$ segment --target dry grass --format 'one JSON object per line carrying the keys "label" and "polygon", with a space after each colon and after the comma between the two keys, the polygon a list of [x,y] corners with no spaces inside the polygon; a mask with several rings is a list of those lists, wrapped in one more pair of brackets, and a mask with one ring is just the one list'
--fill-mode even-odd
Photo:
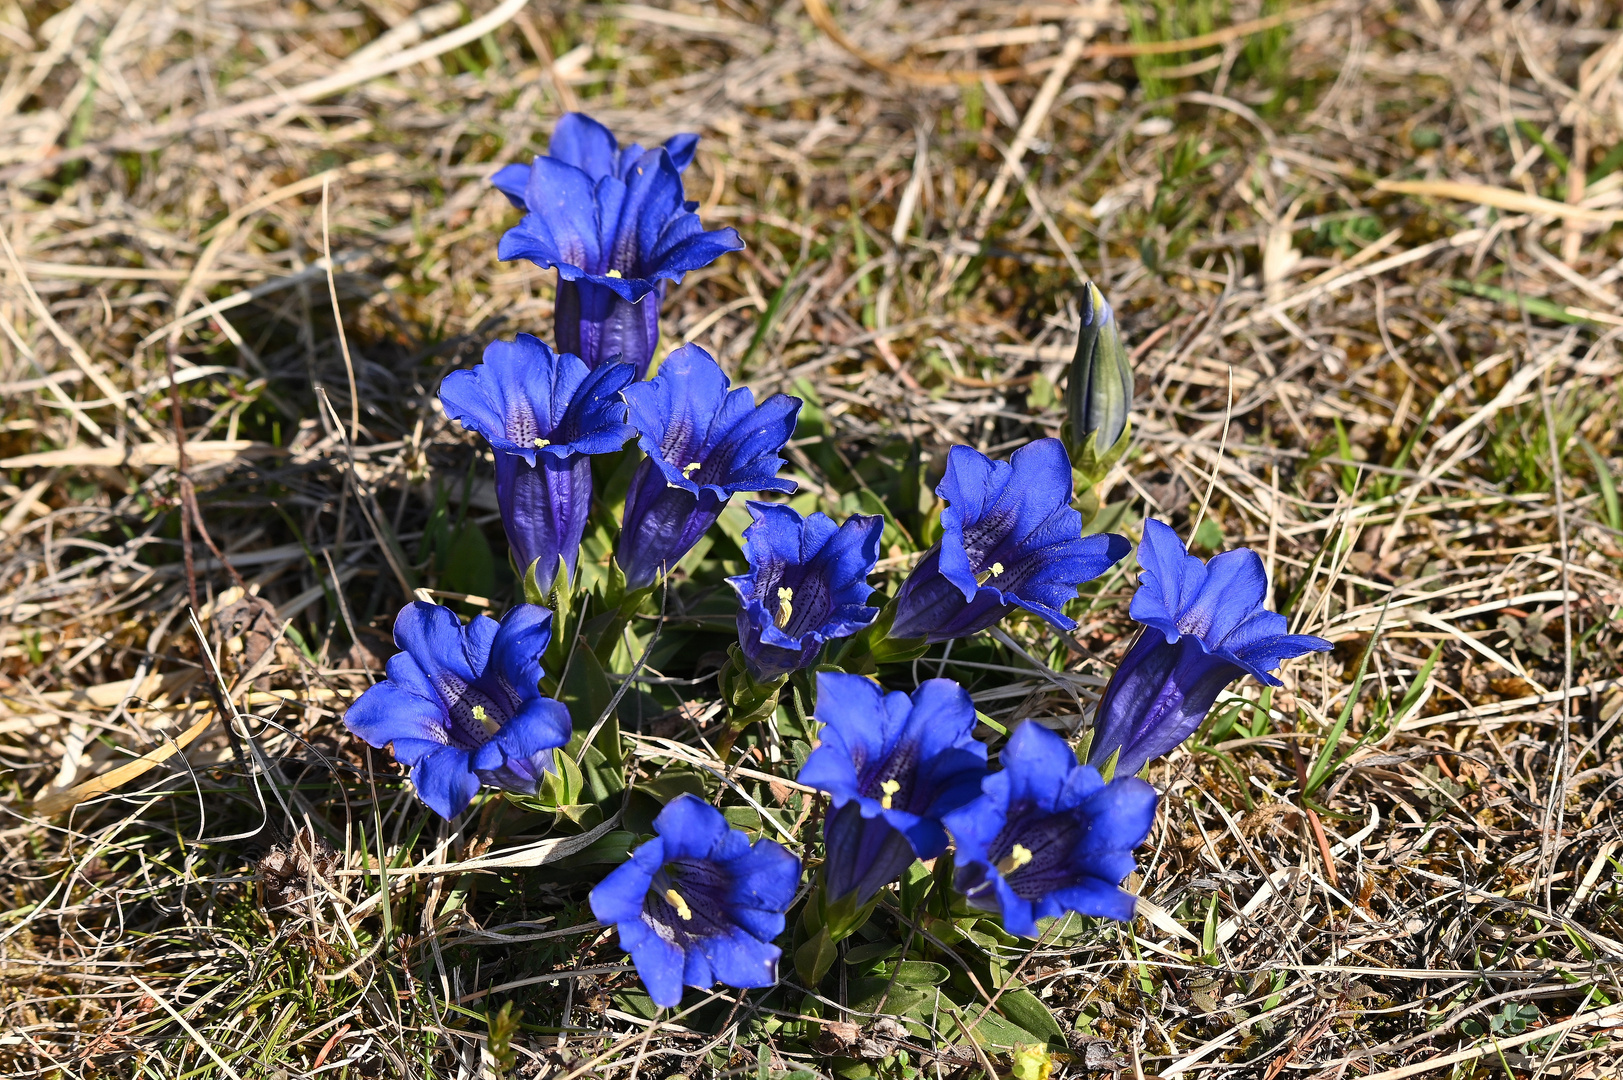
{"label": "dry grass", "polygon": [[[551,1075],[940,1075],[1011,1067],[994,1038],[971,1050],[855,1008],[847,990],[717,995],[650,1026],[622,956],[582,905],[611,852],[532,802],[494,799],[445,827],[413,801],[393,766],[345,735],[341,704],[370,681],[407,588],[479,591],[434,545],[448,511],[502,544],[480,451],[434,404],[437,382],[498,334],[551,330],[550,273],[493,259],[511,210],[483,178],[542,147],[556,115],[578,105],[643,143],[682,129],[705,134],[687,184],[707,220],[737,225],[750,248],[683,282],[667,302],[666,342],[696,339],[752,385],[814,398],[792,467],[827,508],[849,512],[867,487],[908,524],[930,507],[899,502],[913,446],[935,461],[957,440],[998,454],[1056,428],[1079,269],[1100,282],[1120,313],[1139,371],[1138,442],[1108,484],[1128,529],[1156,514],[1205,545],[1260,549],[1295,628],[1331,637],[1337,651],[1289,664],[1282,694],[1245,684],[1192,744],[1151,773],[1166,796],[1140,887],[1165,915],[1034,949],[957,945],[941,959],[1036,991],[1066,1028],[1065,1074],[1608,1077],[1623,1069],[1623,942],[1619,511],[1623,38],[1606,3],[1344,2],[1178,53],[1153,48],[1271,13],[1250,4],[897,3],[533,5],[462,46],[317,98],[298,89],[449,33],[497,5],[432,7],[402,33],[412,0],[83,0],[0,6],[0,170],[7,251],[0,251],[1,466],[0,781],[0,1056],[10,1075]],[[1103,582],[1071,641],[1031,622],[930,664],[970,683],[988,716],[1073,729],[1125,643],[1130,573]],[[692,618],[621,712],[635,780],[708,755],[718,601],[702,591],[681,601]],[[724,797],[813,846],[815,814],[765,752]]]}

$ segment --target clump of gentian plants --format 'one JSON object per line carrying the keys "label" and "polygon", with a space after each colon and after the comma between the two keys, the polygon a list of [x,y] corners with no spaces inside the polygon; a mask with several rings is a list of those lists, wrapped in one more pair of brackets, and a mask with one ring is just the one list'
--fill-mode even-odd
{"label": "clump of gentian plants", "polygon": [[[1030,719],[1008,731],[978,713],[966,688],[945,677],[916,681],[914,664],[933,644],[966,641],[1023,612],[1067,633],[1078,625],[1065,609],[1134,547],[1124,536],[1089,530],[1098,487],[1129,445],[1132,370],[1109,303],[1087,283],[1062,439],[1036,439],[998,461],[966,445],[950,447],[938,486],[939,518],[898,524],[910,508],[857,498],[823,504],[872,510],[835,519],[797,499],[782,458],[806,403],[781,393],[758,401],[698,345],[675,347],[655,366],[664,286],[743,246],[734,229],[704,230],[681,184],[698,139],[682,134],[653,149],[621,145],[603,125],[575,113],[558,122],[547,154],[500,170],[493,181],[525,215],[499,242],[500,259],[526,259],[559,272],[551,345],[530,333],[489,343],[479,366],[447,375],[438,394],[448,416],[484,439],[494,457],[497,500],[524,598],[498,621],[418,600],[399,612],[387,675],[348,709],[348,728],[375,747],[390,746],[428,808],[454,819],[487,787],[576,827],[624,825],[595,847],[599,864],[619,861],[589,893],[593,914],[616,927],[654,1006],[676,1007],[688,987],[768,988],[785,979],[811,991],[888,896],[906,913],[936,912],[938,932],[964,941],[962,916],[988,913],[1004,937],[1036,938],[1059,916],[1131,921],[1137,899],[1122,887],[1153,824],[1159,796],[1141,774],[1196,731],[1223,689],[1246,674],[1274,686],[1279,663],[1330,643],[1285,632],[1285,619],[1263,607],[1268,586],[1260,557],[1242,548],[1201,561],[1162,522],[1144,521],[1131,614],[1141,630],[1100,697],[1083,762],[1061,736]],[[823,794],[822,857],[808,874],[797,854],[701,796],[719,789],[702,771],[663,774],[629,792],[619,708],[650,658],[648,620],[661,622],[714,543],[734,543],[742,571],[710,585],[691,609],[712,625],[730,616],[737,635],[717,676],[722,722],[711,748],[726,760],[752,725],[798,764],[798,784]],[[878,596],[870,580],[893,539],[918,555],[893,597]],[[737,495],[777,496],[744,503],[729,532],[721,520]]]}

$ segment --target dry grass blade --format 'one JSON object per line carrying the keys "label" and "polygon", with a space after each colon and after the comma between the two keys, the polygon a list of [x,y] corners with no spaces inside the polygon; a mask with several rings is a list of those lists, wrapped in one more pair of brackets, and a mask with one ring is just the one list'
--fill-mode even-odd
{"label": "dry grass blade", "polygon": [[[523,4],[522,0],[55,1],[0,7],[0,811],[0,1072],[21,1078],[357,1075],[895,1080],[1011,1073],[1013,1043],[1047,1040],[1056,1075],[1610,1078],[1623,1062],[1616,989],[1623,972],[1623,398],[1623,42],[1608,4],[1088,2]],[[731,639],[744,507],[730,504],[657,613],[630,619],[608,655],[557,673],[587,719],[565,774],[535,797],[488,796],[447,824],[419,804],[404,769],[347,733],[342,711],[386,669],[394,613],[415,594],[497,618],[518,601],[484,448],[438,407],[437,386],[497,337],[552,333],[553,273],[495,256],[517,214],[488,177],[543,150],[560,113],[578,107],[645,147],[687,130],[703,136],[683,180],[707,227],[736,226],[748,246],[666,290],[660,349],[696,342],[751,388],[805,399],[788,464],[800,510],[888,515],[875,585],[892,594],[939,528],[934,488],[955,442],[1001,457],[1060,428],[1081,271],[1114,305],[1135,370],[1134,444],[1098,492],[1114,532],[1166,520],[1203,555],[1245,545],[1264,555],[1273,607],[1336,648],[1285,665],[1281,687],[1235,682],[1186,746],[1149,769],[1162,809],[1132,884],[1144,901],[1132,930],[1085,919],[1018,943],[930,900],[925,877],[897,889],[819,985],[695,994],[659,1014],[585,898],[677,790],[704,791],[740,826],[821,860],[822,797],[794,778],[804,752],[793,701],[719,757],[726,726],[715,673]],[[884,672],[896,689],[939,674],[967,685],[995,753],[1019,721],[1079,736],[1133,636],[1131,559],[1083,589],[1070,634],[1024,616]],[[598,490],[614,503],[627,479],[607,468]],[[607,557],[608,523],[584,558]]]}

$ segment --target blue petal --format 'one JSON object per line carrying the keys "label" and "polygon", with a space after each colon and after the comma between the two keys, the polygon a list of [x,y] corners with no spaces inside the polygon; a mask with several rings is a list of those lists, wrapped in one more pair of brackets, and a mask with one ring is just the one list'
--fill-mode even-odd
{"label": "blue petal", "polygon": [[[439,395],[449,417],[483,436],[497,452],[517,455],[533,466],[538,456],[537,439],[554,441],[590,371],[582,360],[570,354],[558,354],[534,336],[520,333],[514,341],[493,341],[486,347],[482,363],[473,369],[451,372],[442,383]],[[564,440],[581,433],[567,430],[561,434]],[[608,415],[606,421],[624,419]]]}
{"label": "blue petal", "polygon": [[490,645],[488,665],[477,685],[494,696],[498,692],[515,701],[524,701],[539,695],[538,685],[543,675],[541,660],[551,639],[553,613],[542,605],[518,604],[505,614],[495,632]]}
{"label": "blue petal", "polygon": [[715,492],[720,499],[742,491],[776,491],[792,494],[797,488],[795,482],[775,475],[784,463],[779,453],[794,433],[801,399],[777,394],[755,406],[746,388],[739,388],[729,395],[726,409],[711,428],[701,467],[693,478],[698,484]]}
{"label": "blue petal", "polygon": [[683,793],[666,805],[654,821],[654,828],[665,843],[665,856],[667,861],[685,858],[708,858],[714,850],[726,841],[730,828],[720,811],[692,794]]}
{"label": "blue petal", "polygon": [[1018,726],[1000,755],[1000,763],[1009,779],[1009,803],[1014,804],[1028,801],[1045,811],[1053,810],[1070,772],[1079,766],[1075,754],[1061,737],[1029,719]]}
{"label": "blue petal", "polygon": [[345,712],[344,721],[349,730],[375,748],[381,748],[392,742],[397,743],[395,755],[402,764],[413,765],[421,755],[408,748],[414,745],[431,749],[447,742],[448,717],[437,697],[429,700],[396,684],[392,680],[378,683],[367,689]]}
{"label": "blue petal", "polygon": [[420,799],[443,818],[452,819],[466,807],[480,788],[480,781],[470,768],[469,752],[452,746],[446,746],[423,758],[412,768],[411,779]]}
{"label": "blue petal", "polygon": [[646,152],[624,170],[626,197],[619,218],[619,226],[614,238],[610,264],[628,277],[652,276],[662,235],[675,217],[686,213],[681,178],[669,156],[662,148]]}
{"label": "blue petal", "polygon": [[537,562],[537,580],[543,591],[550,588],[562,560],[565,575],[572,580],[592,499],[591,458],[577,454],[566,459],[543,453],[533,468],[514,455],[498,454],[495,463],[496,493],[514,562],[524,571]]}
{"label": "blue petal", "polygon": [[[1153,825],[1159,797],[1153,787],[1137,777],[1123,776],[1097,790],[1078,808],[1090,818],[1090,827],[1079,849],[1079,854],[1089,860],[1107,853],[1129,853],[1145,841]],[[1126,869],[1114,878],[1113,883],[1120,882],[1131,870],[1131,859],[1129,855]]]}
{"label": "blue petal", "polygon": [[555,126],[548,145],[548,155],[581,170],[594,180],[618,173],[620,159],[620,147],[614,135],[604,125],[585,114],[573,112],[560,117]]}
{"label": "blue petal", "polygon": [[741,929],[728,935],[702,939],[704,952],[715,980],[736,988],[760,988],[774,985],[777,980],[777,965],[781,952],[776,946],[756,938]]}
{"label": "blue petal", "polygon": [[[800,861],[782,845],[770,840],[762,839],[749,846],[748,852],[730,863],[729,869],[735,876],[729,899],[772,914],[777,920],[777,928],[766,936],[775,937],[782,929],[784,912],[797,894],[800,878]],[[737,830],[731,830],[735,836],[744,836]]]}
{"label": "blue petal", "polygon": [[[1253,675],[1269,685],[1280,686],[1281,682],[1269,673],[1282,661],[1311,652],[1327,651],[1333,648],[1332,642],[1310,635],[1277,634],[1264,637],[1236,646],[1230,646],[1228,651]],[[1284,618],[1276,616],[1283,625]]]}
{"label": "blue petal", "polygon": [[1034,938],[1038,937],[1034,903],[1017,895],[1001,875],[993,875],[992,886],[1004,929],[1014,935]]}
{"label": "blue petal", "polygon": [[665,863],[663,840],[657,836],[635,850],[629,860],[612,870],[589,894],[589,902],[595,917],[604,924],[641,921],[646,894],[650,889],[653,877]]}
{"label": "blue petal", "polygon": [[[654,1003],[661,1008],[673,1008],[680,1004],[683,992],[684,971],[688,957],[679,947],[661,938],[650,930],[638,937],[634,944],[627,942],[627,936],[623,928],[621,934],[622,944],[630,954],[639,976]],[[624,928],[629,924],[619,924]]]}
{"label": "blue petal", "polygon": [[[548,447],[546,452],[561,455],[567,453],[599,454],[617,451],[635,434],[626,420],[626,405],[619,394],[636,376],[636,369],[632,364],[604,363],[591,370],[570,392],[570,396],[558,413],[560,420],[552,436],[556,446]],[[563,360],[584,363],[565,353]]]}
{"label": "blue petal", "polygon": [[[488,637],[483,651],[470,655],[469,643],[460,620],[448,607],[415,600],[400,611],[394,625],[394,640],[411,658],[429,681],[442,673],[447,673],[466,683],[474,683],[488,658]],[[477,616],[492,624],[491,631],[495,629],[493,620]]]}
{"label": "blue petal", "polygon": [[671,137],[662,144],[677,171],[684,171],[693,159],[699,138],[698,134],[682,133]]}
{"label": "blue petal", "polygon": [[613,193],[618,182],[610,178],[595,179],[581,169],[554,158],[542,156],[533,161],[524,202],[529,212],[520,224],[542,242],[547,259],[529,258],[559,267],[571,266],[587,273],[599,273],[607,268],[607,255],[601,225],[600,193]]}
{"label": "blue petal", "polygon": [[702,454],[711,425],[721,412],[728,395],[729,380],[718,364],[701,348],[692,344],[671,351],[652,380],[627,386],[622,394],[629,408],[629,421],[639,434],[639,444],[665,475],[667,482],[696,494],[699,486],[691,479],[693,471],[683,472],[685,466],[696,461],[703,465]]}
{"label": "blue petal", "polygon": [[[656,253],[653,269],[648,273],[650,278],[678,281],[684,274],[704,268],[725,254],[744,249],[745,245],[736,230],[730,226],[710,231],[696,231],[677,242],[664,247]],[[697,218],[692,217],[697,228]]]}
{"label": "blue petal", "polygon": [[1130,602],[1129,613],[1131,617],[1162,632],[1168,642],[1175,642],[1182,632],[1178,627],[1179,617],[1198,595],[1206,575],[1205,566],[1198,557],[1188,555],[1184,546],[1170,526],[1149,518],[1145,523],[1138,551],[1138,560],[1141,566],[1140,585]]}
{"label": "blue petal", "polygon": [[562,703],[553,699],[537,696],[525,704],[520,712],[500,728],[480,753],[496,749],[505,761],[520,761],[532,766],[527,772],[538,777],[540,771],[551,765],[551,751],[563,746],[569,741],[572,731],[570,714]]}
{"label": "blue petal", "polygon": [[[1136,897],[1108,881],[1090,877],[1069,888],[1058,890],[1045,898],[1045,906],[1051,905],[1057,909],[1050,914],[1057,915],[1064,911],[1073,911],[1082,915],[1126,922],[1133,922],[1136,906]],[[1037,936],[1034,931],[1027,936]]]}
{"label": "blue petal", "polygon": [[1006,825],[1010,799],[1010,776],[1006,770],[988,775],[982,780],[982,795],[959,809],[943,815],[943,822],[952,835],[957,849],[957,858],[960,865],[987,862],[989,847]]}
{"label": "blue petal", "polygon": [[[798,782],[830,793],[837,807],[861,794],[857,787],[859,772],[869,761],[878,759],[884,752],[883,724],[887,705],[879,685],[864,676],[824,671],[816,675],[816,718],[824,725],[819,734],[821,742],[798,772]],[[896,694],[904,702],[908,701],[905,694]]]}
{"label": "blue petal", "polygon": [[525,207],[524,198],[530,171],[529,165],[513,163],[503,167],[490,177],[491,183],[506,196],[513,205],[521,209]]}
{"label": "blue petal", "polygon": [[558,350],[577,354],[590,366],[617,360],[634,366],[638,380],[645,375],[658,341],[658,320],[663,285],[634,302],[626,300],[614,290],[587,280],[572,281],[560,278],[555,296],[554,323]]}
{"label": "blue petal", "polygon": [[1205,580],[1196,596],[1179,614],[1179,627],[1182,632],[1197,635],[1211,647],[1262,608],[1266,593],[1267,577],[1261,558],[1252,550],[1243,548],[1217,554],[1205,565]]}

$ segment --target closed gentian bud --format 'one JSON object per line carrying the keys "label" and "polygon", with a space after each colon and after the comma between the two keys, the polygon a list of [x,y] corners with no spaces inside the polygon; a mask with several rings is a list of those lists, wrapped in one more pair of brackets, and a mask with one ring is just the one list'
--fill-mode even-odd
{"label": "closed gentian bud", "polygon": [[1123,537],[1110,534],[1082,535],[1082,516],[1071,506],[1072,484],[1071,465],[1059,440],[1040,439],[1017,450],[1008,462],[995,462],[967,445],[951,447],[943,480],[935,492],[949,503],[941,515],[942,539],[927,552],[900,588],[890,638],[925,638],[932,642],[971,635],[991,626],[1018,607],[1036,614],[1063,631],[1077,625],[1061,609],[1077,595],[1077,586],[1098,576],[1125,555],[1131,544]]}
{"label": "closed gentian bud", "polygon": [[565,128],[566,138],[557,153],[536,157],[523,176],[510,168],[497,174],[499,187],[527,211],[520,223],[500,238],[497,255],[501,260],[524,259],[559,270],[559,282],[555,302],[555,336],[557,348],[580,355],[590,366],[616,359],[633,365],[639,378],[645,375],[657,344],[659,308],[665,284],[744,246],[734,228],[705,232],[684,193],[679,170],[692,157],[693,143],[680,135],[662,148],[642,151],[636,145],[621,151],[605,129],[581,116]]}
{"label": "closed gentian bud", "polygon": [[750,675],[762,684],[814,664],[825,642],[853,635],[873,622],[880,610],[865,603],[874,590],[866,581],[876,566],[883,517],[852,515],[839,525],[821,512],[804,517],[786,505],[751,501],[747,506],[755,521],[744,532],[744,554],[750,568],[746,574],[726,579],[738,594],[741,607],[737,619],[741,650]]}
{"label": "closed gentian bud", "polygon": [[473,369],[451,372],[442,383],[439,395],[448,416],[483,436],[494,450],[497,497],[512,554],[521,575],[533,574],[542,594],[550,590],[561,561],[572,578],[592,497],[590,455],[618,450],[635,432],[625,421],[626,407],[618,393],[635,375],[630,365],[604,365],[592,371],[578,356],[555,352],[532,335],[520,334],[514,342],[494,341],[486,348],[483,362]]}
{"label": "closed gentian bud", "polygon": [[986,746],[972,736],[977,717],[970,697],[958,683],[945,679],[926,680],[911,696],[900,692],[884,693],[876,683],[862,676],[833,672],[818,672],[815,715],[821,741],[799,772],[798,781],[830,794],[833,805],[825,821],[824,898],[830,904],[849,899],[852,909],[861,907],[882,887],[895,880],[916,858],[931,859],[943,854],[948,838],[940,818],[976,797],[986,770]]}
{"label": "closed gentian bud", "polygon": [[1002,770],[985,778],[980,797],[944,817],[955,844],[956,887],[975,906],[1000,913],[1005,931],[1028,937],[1038,937],[1037,920],[1070,912],[1130,922],[1137,906],[1134,896],[1117,887],[1136,868],[1132,852],[1149,835],[1158,801],[1155,789],[1137,777],[1123,777],[1107,784],[1094,767],[1080,764],[1065,740],[1030,720],[1018,727],[1001,753]]}
{"label": "closed gentian bud", "polygon": [[794,431],[801,399],[777,394],[756,405],[748,388],[729,389],[729,380],[714,359],[699,346],[690,344],[674,350],[662,363],[654,379],[625,387],[630,420],[647,455],[633,476],[624,508],[622,532],[615,556],[631,590],[645,587],[674,565],[713,524],[731,495],[742,492],[795,492],[794,481],[776,476],[783,463],[780,453]]}
{"label": "closed gentian bud", "polygon": [[1091,482],[1097,482],[1124,450],[1133,390],[1133,376],[1127,352],[1122,342],[1111,307],[1095,284],[1088,282],[1083,287],[1080,330],[1076,351],[1067,378],[1068,419],[1065,434],[1073,465]]}
{"label": "closed gentian bud", "polygon": [[590,905],[598,921],[617,926],[621,946],[628,952],[654,1004],[671,1008],[680,1002],[684,985],[705,989],[718,982],[737,988],[769,987],[776,982],[780,949],[771,943],[785,929],[785,911],[798,892],[800,861],[778,843],[763,838],[752,845],[744,831],[730,828],[721,812],[691,794],[679,795],[654,820],[655,838],[644,844],[590,892]]}
{"label": "closed gentian bud", "polygon": [[552,613],[544,607],[522,604],[509,610],[499,623],[481,614],[464,627],[450,608],[415,601],[398,613],[393,639],[402,650],[387,661],[386,679],[365,691],[347,710],[344,720],[348,729],[374,747],[391,745],[396,760],[410,767],[413,784],[421,801],[448,820],[464,809],[482,784],[532,795],[553,765],[553,750],[569,741],[572,721],[564,705],[541,694],[542,656],[551,638]]}
{"label": "closed gentian bud", "polygon": [[1189,554],[1170,526],[1147,519],[1138,552],[1142,573],[1128,613],[1144,627],[1107,685],[1096,713],[1089,761],[1120,776],[1134,775],[1148,762],[1171,751],[1199,727],[1221,689],[1248,673],[1270,686],[1282,685],[1272,673],[1282,660],[1333,647],[1330,642],[1316,636],[1287,634],[1286,618],[1263,607],[1268,583],[1262,561],[1255,552],[1244,548],[1218,554],[1207,563]]}

